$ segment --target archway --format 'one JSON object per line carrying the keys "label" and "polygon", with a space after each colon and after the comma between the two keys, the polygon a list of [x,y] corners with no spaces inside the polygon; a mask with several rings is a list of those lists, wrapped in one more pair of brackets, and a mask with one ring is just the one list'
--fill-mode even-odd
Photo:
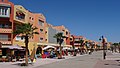
{"label": "archway", "polygon": [[36,54],[39,59],[42,55],[42,48],[40,47],[38,47],[36,51]]}

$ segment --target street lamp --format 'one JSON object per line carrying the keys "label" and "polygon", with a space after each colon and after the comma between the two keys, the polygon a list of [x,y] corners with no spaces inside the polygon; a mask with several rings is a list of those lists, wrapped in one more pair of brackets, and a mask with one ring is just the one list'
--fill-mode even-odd
{"label": "street lamp", "polygon": [[102,41],[103,49],[103,59],[107,59],[106,58],[105,46],[106,43],[104,42],[106,42],[104,37],[102,35],[99,40]]}

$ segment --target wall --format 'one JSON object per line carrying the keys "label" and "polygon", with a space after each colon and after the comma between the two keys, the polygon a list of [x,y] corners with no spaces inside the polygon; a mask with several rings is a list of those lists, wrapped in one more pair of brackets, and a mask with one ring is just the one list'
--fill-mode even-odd
{"label": "wall", "polygon": [[48,27],[48,43],[53,43],[57,44],[56,38],[54,38],[54,36],[58,31],[50,27]]}
{"label": "wall", "polygon": [[[28,23],[28,20],[27,19],[28,19],[27,17],[28,17],[28,11],[23,6],[20,5],[16,5],[14,6],[14,19],[16,22],[20,22],[20,23]],[[20,17],[21,15],[24,15],[23,17]],[[19,16],[19,17],[18,17]]]}

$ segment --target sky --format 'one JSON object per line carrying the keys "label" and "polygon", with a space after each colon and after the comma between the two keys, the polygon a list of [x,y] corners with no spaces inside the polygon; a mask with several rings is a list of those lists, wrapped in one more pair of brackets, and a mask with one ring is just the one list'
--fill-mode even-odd
{"label": "sky", "polygon": [[120,0],[8,0],[14,3],[16,5],[21,5],[25,7],[26,9],[32,11],[30,12],[42,13],[46,17],[47,23],[49,23],[55,26],[63,25],[70,30],[71,34],[76,35],[78,35],[86,37],[88,39],[96,41],[99,41],[99,39],[102,35],[107,38],[108,42],[120,42],[120,23]]}

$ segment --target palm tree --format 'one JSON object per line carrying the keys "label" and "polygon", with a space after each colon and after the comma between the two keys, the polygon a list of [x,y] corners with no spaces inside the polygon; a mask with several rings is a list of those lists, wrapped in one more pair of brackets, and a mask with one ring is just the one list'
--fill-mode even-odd
{"label": "palm tree", "polygon": [[88,47],[87,44],[88,46],[88,41],[85,41],[86,50],[86,54],[88,51]]}
{"label": "palm tree", "polygon": [[120,52],[120,41],[118,44],[119,54]]}
{"label": "palm tree", "polygon": [[27,23],[23,23],[25,24],[17,25],[17,28],[14,32],[13,30],[13,34],[21,34],[22,36],[20,37],[25,39],[25,41],[24,41],[26,48],[26,54],[25,65],[28,66],[28,48],[29,38],[33,37],[34,34],[40,34],[34,30],[39,29],[37,27],[33,27],[33,24]]}
{"label": "palm tree", "polygon": [[79,40],[80,46],[80,54],[84,54],[83,53],[84,41],[85,40],[81,39]]}
{"label": "palm tree", "polygon": [[117,46],[120,44],[118,43],[113,43],[115,51],[116,53],[117,51]]}
{"label": "palm tree", "polygon": [[84,42],[83,38],[82,40],[81,38],[79,42],[80,43],[80,47],[82,47]]}
{"label": "palm tree", "polygon": [[56,34],[55,33],[54,38],[56,38],[57,42],[59,45],[60,51],[60,55],[59,53],[60,57],[57,58],[62,59],[62,46],[61,45],[63,42],[64,40],[62,39],[67,37],[63,36],[63,33],[60,32]]}

